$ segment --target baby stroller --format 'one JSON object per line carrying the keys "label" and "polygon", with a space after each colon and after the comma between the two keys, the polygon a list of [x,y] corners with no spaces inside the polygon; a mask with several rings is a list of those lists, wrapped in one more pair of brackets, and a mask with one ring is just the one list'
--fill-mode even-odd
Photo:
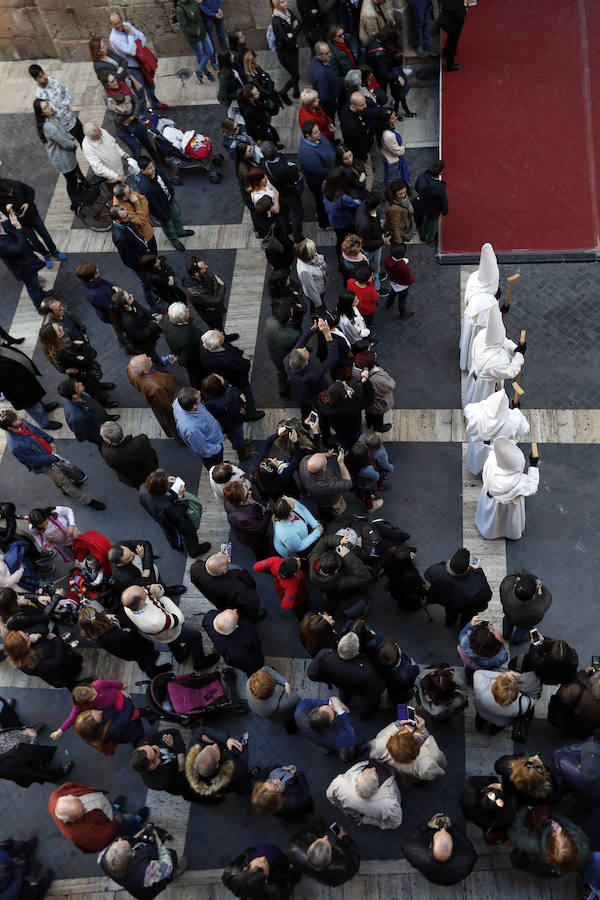
{"label": "baby stroller", "polygon": [[158,113],[152,112],[149,118],[142,120],[149,134],[153,137],[158,148],[163,155],[167,164],[175,174],[172,178],[173,183],[182,183],[181,172],[199,168],[208,173],[211,182],[217,184],[222,180],[222,173],[216,170],[223,165],[224,157],[221,153],[212,154],[212,143],[211,138],[194,130],[184,132],[175,125],[174,121],[163,116]]}
{"label": "baby stroller", "polygon": [[[67,596],[58,604],[55,614],[55,620],[67,626],[76,625],[80,608],[86,605],[92,605],[101,610],[110,609],[114,592],[114,586],[108,554],[111,544],[106,537],[94,530],[78,535],[74,540],[72,546],[75,562],[69,576]],[[92,579],[86,565],[86,560],[93,556],[99,564],[96,577]]]}
{"label": "baby stroller", "polygon": [[147,684],[146,697],[148,706],[149,718],[161,718],[187,726],[201,723],[207,715],[222,711],[247,710],[247,703],[238,699],[235,684],[235,672],[228,667],[222,675],[217,671],[199,675],[194,674],[177,676],[172,672],[161,673],[148,682],[137,682],[136,685]]}

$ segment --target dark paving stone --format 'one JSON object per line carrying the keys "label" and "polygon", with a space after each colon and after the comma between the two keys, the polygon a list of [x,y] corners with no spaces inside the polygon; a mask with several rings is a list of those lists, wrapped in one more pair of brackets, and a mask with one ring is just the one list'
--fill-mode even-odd
{"label": "dark paving stone", "polygon": [[552,590],[553,602],[540,627],[543,633],[566,640],[577,649],[581,664],[588,665],[592,654],[598,654],[598,607],[590,600],[595,594],[600,554],[598,548],[597,494],[600,487],[599,465],[600,450],[597,446],[540,444],[540,486],[537,494],[526,501],[527,518],[525,531],[520,541],[507,541],[507,568],[509,572],[521,566],[533,571]]}
{"label": "dark paving stone", "polygon": [[593,312],[600,285],[600,271],[597,266],[586,263],[540,264],[517,267],[501,266],[501,286],[505,297],[507,288],[505,277],[519,270],[522,275],[514,287],[510,313],[506,324],[508,336],[517,342],[521,328],[527,329],[527,353],[521,381],[526,393],[523,399],[524,406],[532,408],[578,409],[598,407],[598,393],[596,376],[598,327]]}

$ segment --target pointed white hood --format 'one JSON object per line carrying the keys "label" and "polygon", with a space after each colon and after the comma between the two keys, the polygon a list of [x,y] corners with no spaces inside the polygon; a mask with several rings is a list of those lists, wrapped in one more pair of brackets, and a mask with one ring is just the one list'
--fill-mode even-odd
{"label": "pointed white hood", "polygon": [[489,348],[496,347],[502,347],[506,336],[506,332],[498,305],[496,303],[489,309],[488,323],[485,332],[485,346]]}
{"label": "pointed white hood", "polygon": [[498,289],[499,279],[499,271],[495,253],[490,243],[486,243],[481,247],[480,261],[478,270],[471,274],[468,278],[465,293],[465,301],[468,302],[471,297],[477,293],[489,293],[495,295]]}
{"label": "pointed white hood", "polygon": [[509,413],[509,399],[504,389],[500,389],[488,397],[481,405],[481,418],[479,424],[478,431],[483,441],[491,440],[498,432],[507,420]]}
{"label": "pointed white hood", "polygon": [[507,475],[516,473],[521,474],[525,468],[525,456],[515,442],[512,441],[505,437],[500,437],[494,442],[493,451],[497,467]]}

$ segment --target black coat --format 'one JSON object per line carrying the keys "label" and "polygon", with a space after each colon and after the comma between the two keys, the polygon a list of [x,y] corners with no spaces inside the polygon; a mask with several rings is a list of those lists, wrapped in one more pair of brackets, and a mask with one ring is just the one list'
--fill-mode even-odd
{"label": "black coat", "polygon": [[197,278],[190,275],[183,276],[182,284],[185,289],[187,301],[191,304],[196,312],[209,328],[221,328],[223,317],[226,311],[225,302],[226,285],[218,282],[215,275],[208,269],[205,273]]}
{"label": "black coat", "polygon": [[129,309],[122,310],[120,317],[120,329],[117,333],[119,341],[127,352],[133,354],[144,353],[152,355],[160,334],[160,329],[149,310],[136,303]]}
{"label": "black coat", "polygon": [[318,401],[316,409],[319,415],[322,436],[326,442],[330,436],[330,428],[333,428],[337,436],[346,441],[356,438],[361,433],[362,419],[362,412],[374,398],[374,388],[368,379],[364,382],[352,381],[351,387],[355,391],[352,397],[346,396],[342,402],[334,405],[329,402],[327,394],[323,392]]}
{"label": "black coat", "polygon": [[275,161],[265,161],[264,165],[270,181],[277,189],[280,194],[280,199],[284,200],[288,197],[293,197],[297,196],[296,186],[301,179],[301,175],[296,163],[289,161],[282,157],[278,157]]}
{"label": "black coat", "polygon": [[145,883],[146,870],[153,862],[159,858],[159,853],[156,839],[153,835],[150,840],[139,840],[134,837],[125,838],[131,846],[134,852],[134,858],[132,863],[125,873],[117,878],[112,874],[106,864],[104,854],[100,860],[100,866],[107,874],[137,900],[151,900],[163,891],[172,879],[176,868],[176,855],[174,850],[168,850],[173,862],[173,870],[171,874],[147,885]]}
{"label": "black coat", "polygon": [[221,375],[235,387],[242,390],[248,383],[248,376],[250,368],[250,360],[243,357],[243,351],[226,341],[223,345],[223,350],[215,352],[208,351],[202,347],[199,348],[199,359],[205,371]]}
{"label": "black coat", "polygon": [[30,206],[22,217],[19,216],[19,220],[24,227],[31,227],[38,213],[34,200],[35,196],[35,190],[30,186],[20,181],[12,179],[5,179],[11,187],[12,185],[12,195],[9,197],[0,197],[0,209],[4,214],[8,216],[6,206],[12,204],[14,208],[14,212],[18,215],[23,204],[27,203]]}
{"label": "black coat", "polygon": [[22,228],[16,229],[10,222],[4,221],[3,225],[4,233],[0,234],[0,258],[4,263],[11,274],[19,281],[27,281],[44,266],[44,261],[38,256],[34,252],[26,237]]}
{"label": "black coat", "polygon": [[385,683],[376,670],[373,664],[363,652],[359,652],[357,656],[350,660],[342,660],[338,655],[337,650],[327,648],[320,651],[311,662],[307,669],[307,677],[312,681],[318,681],[334,685],[349,694],[368,695],[381,694],[386,688]]}
{"label": "black coat", "polygon": [[0,390],[16,411],[34,406],[42,400],[46,393],[36,376],[42,375],[32,360],[22,352],[13,347],[0,346]]}
{"label": "black coat", "polygon": [[185,302],[185,294],[176,282],[169,284],[169,278],[174,277],[175,273],[172,267],[165,261],[164,257],[159,257],[160,261],[160,267],[152,269],[144,273],[143,281],[149,287],[153,294],[166,304],[170,304],[174,302]]}
{"label": "black coat", "polygon": [[254,625],[248,618],[240,616],[238,626],[232,634],[225,636],[218,633],[214,627],[214,619],[218,614],[218,610],[212,610],[204,614],[202,625],[226,664],[243,671],[249,676],[261,668],[264,664],[264,657],[260,638]]}
{"label": "black coat", "polygon": [[[356,846],[350,835],[346,834],[341,837],[336,836],[325,823],[320,820],[293,836],[290,842],[288,850],[288,857],[293,867],[322,884],[334,887],[341,885],[352,878],[358,871],[360,864],[360,857]],[[332,846],[332,860],[326,869],[318,871],[310,867],[307,860],[307,851],[311,844],[324,835],[328,836]]]}
{"label": "black coat", "polygon": [[516,811],[516,806],[514,797],[508,794],[504,794],[504,806],[491,811],[482,805],[482,794],[489,785],[497,782],[497,778],[494,774],[487,776],[472,776],[465,779],[461,792],[460,803],[466,819],[475,823],[482,831],[499,832],[506,831],[512,822]]}
{"label": "black coat", "polygon": [[151,445],[148,437],[144,433],[134,436],[127,434],[117,446],[110,446],[103,443],[101,453],[107,465],[116,471],[118,479],[129,486],[137,488],[144,482],[147,475],[154,471],[159,465],[157,454]]}
{"label": "black coat", "polygon": [[136,662],[142,671],[149,675],[156,662],[158,655],[153,643],[142,635],[129,620],[122,607],[113,612],[120,624],[115,623],[111,629],[100,637],[96,642],[97,646],[119,659]]}
{"label": "black coat", "polygon": [[272,132],[270,116],[265,107],[263,101],[259,98],[254,102],[243,102],[239,104],[240,108],[240,112],[246,122],[246,133],[256,141],[271,140]]}
{"label": "black coat", "polygon": [[600,728],[600,701],[595,699],[589,684],[589,674],[585,671],[581,671],[571,683],[561,685],[557,693],[553,695],[550,701],[548,712],[548,721],[567,732],[583,738],[591,736],[595,730]]}
{"label": "black coat", "polygon": [[366,115],[362,113],[357,113],[351,110],[348,104],[340,111],[340,124],[344,141],[352,151],[355,157],[365,162],[373,144],[373,133],[367,122]]}
{"label": "black coat", "polygon": [[451,858],[445,862],[438,862],[433,856],[430,846],[434,831],[426,825],[411,838],[404,843],[403,851],[407,861],[423,875],[430,883],[449,886],[456,884],[469,875],[473,868],[477,859],[477,853],[468,838],[453,825],[447,829],[453,840],[453,850]]}
{"label": "black coat", "polygon": [[[139,773],[146,787],[151,790],[162,791],[174,795],[187,795],[191,794],[184,770],[179,771],[178,760],[174,759],[169,761],[160,763],[157,768]],[[179,731],[175,728],[167,728],[148,735],[138,741],[138,746],[146,745],[164,747],[176,755],[185,753],[185,743]],[[165,735],[173,736],[173,745],[169,748],[162,740]]]}
{"label": "black coat", "polygon": [[446,568],[446,562],[442,561],[426,570],[424,577],[430,584],[428,596],[428,603],[441,605],[449,612],[472,615],[485,610],[492,597],[492,593],[482,568],[468,569],[466,573],[459,575],[451,575]]}
{"label": "black coat", "polygon": [[[196,794],[199,801],[211,798],[218,794],[235,791],[242,791],[246,786],[248,766],[248,749],[246,743],[241,752],[234,747],[230,750],[227,746],[228,732],[204,725],[194,730],[188,747],[185,764],[185,772],[191,791]],[[195,771],[195,760],[198,754],[209,744],[217,744],[220,752],[220,757],[217,769],[212,775],[204,777]]]}
{"label": "black coat", "polygon": [[521,668],[522,672],[534,672],[544,684],[554,684],[559,685],[574,680],[578,669],[578,655],[574,648],[570,647],[566,659],[558,663],[552,659],[548,652],[554,646],[554,640],[544,637],[542,644],[537,646],[531,644],[523,658]]}
{"label": "black coat", "polygon": [[81,671],[83,660],[81,656],[73,651],[62,639],[51,635],[40,639],[34,646],[36,654],[34,659],[21,669],[27,674],[36,676],[54,687],[65,687],[72,691]]}
{"label": "black coat", "polygon": [[180,549],[180,535],[190,535],[196,533],[196,529],[187,516],[187,500],[178,498],[170,491],[163,495],[155,495],[148,492],[144,484],[141,484],[139,489],[140,503],[152,517],[161,527],[172,549]]}
{"label": "black coat", "polygon": [[[295,881],[287,856],[283,853],[278,857],[270,862],[269,869],[269,875],[267,880],[260,890],[260,900],[289,900]],[[248,893],[243,873],[255,851],[257,847],[250,847],[244,851],[231,863],[226,866],[223,872],[222,879],[223,883],[231,893],[240,898],[254,898],[258,896],[255,892]]]}
{"label": "black coat", "polygon": [[[306,776],[301,772],[297,770],[291,779],[286,782],[283,794],[284,805],[275,815],[286,821],[297,821],[313,811],[314,804]],[[257,782],[262,782],[268,779],[271,771],[280,766],[275,764],[257,769],[252,772],[252,790]]]}
{"label": "black coat", "polygon": [[415,187],[418,197],[418,203],[423,213],[433,216],[441,214],[448,215],[448,205],[446,191],[446,183],[425,171],[416,180]]}
{"label": "black coat", "polygon": [[56,747],[41,747],[37,745],[32,745],[24,742],[19,744],[7,752],[0,755],[0,778],[12,781],[21,787],[26,788],[33,784],[42,783],[55,779],[48,775],[48,769],[55,753]]}
{"label": "black coat", "polygon": [[[148,201],[150,214],[162,223],[167,222],[171,216],[171,203],[174,198],[174,190],[168,177],[162,169],[155,162],[156,172],[155,178],[151,179],[145,174],[140,174],[139,187],[140,192],[146,197]],[[159,175],[166,189],[162,188],[158,181]]]}
{"label": "black coat", "polygon": [[141,571],[132,563],[121,565],[111,564],[111,573],[116,586],[120,592],[124,591],[127,587],[134,585],[147,585],[156,583],[156,578],[153,572],[154,559],[158,559],[154,555],[150,541],[144,540],[118,540],[117,544],[125,546],[136,554],[136,547],[141,544],[144,549],[142,560],[142,569],[150,569],[150,574],[146,577],[142,575]]}
{"label": "black coat", "polygon": [[205,562],[197,559],[190,568],[190,579],[194,585],[219,612],[229,608],[236,608],[243,614],[252,614],[258,611],[260,604],[260,599],[256,591],[256,583],[252,576],[243,568],[230,568],[225,574],[218,576],[213,576],[207,573]]}
{"label": "black coat", "polygon": [[494,765],[495,772],[500,775],[504,791],[514,797],[517,809],[524,805],[533,806],[544,803],[551,806],[557,803],[560,799],[560,789],[555,779],[554,774],[550,768],[544,764],[546,770],[550,776],[550,780],[547,792],[542,797],[534,797],[523,791],[516,788],[511,779],[511,764],[516,761],[522,759],[523,755],[522,752],[514,755],[504,755],[497,759]]}

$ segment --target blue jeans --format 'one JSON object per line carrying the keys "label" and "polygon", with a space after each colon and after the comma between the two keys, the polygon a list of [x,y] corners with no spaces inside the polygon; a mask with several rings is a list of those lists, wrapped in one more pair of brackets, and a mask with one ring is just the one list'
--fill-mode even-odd
{"label": "blue jeans", "polygon": [[224,18],[214,18],[207,16],[203,16],[207,35],[214,47],[215,40],[214,39],[215,30],[217,35],[220,48],[224,50],[227,46],[224,21]]}
{"label": "blue jeans", "polygon": [[26,411],[29,417],[33,419],[38,424],[43,427],[50,421],[42,403],[40,402],[27,408]]}
{"label": "blue jeans", "polygon": [[139,122],[136,126],[132,123],[128,125],[121,125],[117,132],[117,136],[128,148],[135,159],[142,154],[140,143],[145,151],[153,158],[156,152],[155,148],[144,126]]}
{"label": "blue jeans", "polygon": [[384,171],[384,188],[388,186],[392,181],[399,177],[400,173],[400,163],[398,162],[391,164],[382,156]]}
{"label": "blue jeans", "polygon": [[136,81],[140,83],[141,87],[136,91],[136,95],[146,109],[146,98],[146,93],[153,109],[160,107],[160,102],[156,96],[153,83],[146,78],[138,67],[132,68],[130,65],[129,71]]}
{"label": "blue jeans", "polygon": [[367,258],[373,272],[375,288],[379,293],[380,289],[380,269],[381,263],[382,247],[380,247],[376,250],[372,251],[362,250]]}
{"label": "blue jeans", "polygon": [[[32,224],[24,227],[28,230],[27,239],[36,252],[40,253],[44,256],[56,252],[57,248],[52,238],[48,232],[43,221],[38,213]],[[40,237],[44,243],[40,242]]]}
{"label": "blue jeans", "polygon": [[243,424],[240,424],[234,428],[229,428],[226,433],[232,444],[235,449],[241,449],[244,445],[244,429]]}
{"label": "blue jeans", "polygon": [[115,817],[120,823],[119,836],[131,836],[137,833],[141,829],[141,824],[136,815],[119,812]]}
{"label": "blue jeans", "polygon": [[38,273],[35,272],[28,276],[28,278],[24,282],[25,287],[37,311],[41,313],[40,308],[41,302],[45,295],[38,278]]}
{"label": "blue jeans", "polygon": [[432,0],[410,0],[410,4],[413,17],[414,43],[415,49],[419,47],[423,47],[427,49],[431,49],[430,38],[430,31],[432,4]]}
{"label": "blue jeans", "polygon": [[502,628],[503,638],[510,641],[515,644],[519,644],[523,643],[529,639],[529,629],[516,626],[513,622],[505,616],[503,616]]}
{"label": "blue jeans", "polygon": [[191,652],[193,668],[203,668],[205,661],[205,656],[203,647],[202,634],[198,631],[184,624],[178,638],[168,644],[169,649],[177,662],[183,662]]}
{"label": "blue jeans", "polygon": [[214,48],[208,33],[205,38],[194,42],[188,41],[194,52],[198,61],[198,74],[203,74],[209,61],[216,62],[216,58]]}

